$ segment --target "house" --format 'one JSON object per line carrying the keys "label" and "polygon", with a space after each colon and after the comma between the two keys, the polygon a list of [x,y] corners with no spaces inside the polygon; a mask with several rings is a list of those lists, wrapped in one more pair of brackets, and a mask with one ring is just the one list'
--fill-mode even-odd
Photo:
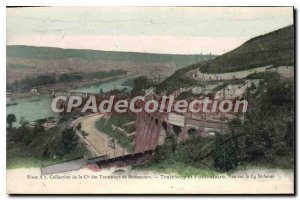
{"label": "house", "polygon": [[38,89],[36,88],[31,88],[30,93],[37,94],[38,93]]}

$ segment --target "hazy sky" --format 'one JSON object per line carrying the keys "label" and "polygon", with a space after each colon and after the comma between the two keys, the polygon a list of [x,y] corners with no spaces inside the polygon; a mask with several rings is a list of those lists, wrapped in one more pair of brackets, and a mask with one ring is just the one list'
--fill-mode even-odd
{"label": "hazy sky", "polygon": [[293,7],[269,7],[265,8],[259,7],[230,7],[130,7],[45,7],[41,8],[7,8],[7,45],[25,45],[58,47],[65,48],[90,49],[120,51],[128,51],[162,53],[168,53],[191,54],[205,53],[221,54],[230,50],[240,45],[247,40],[253,37],[293,24]]}

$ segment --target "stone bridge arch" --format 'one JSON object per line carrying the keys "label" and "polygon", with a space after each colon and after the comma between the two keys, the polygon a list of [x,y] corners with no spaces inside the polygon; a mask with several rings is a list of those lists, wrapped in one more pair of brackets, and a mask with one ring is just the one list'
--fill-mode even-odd
{"label": "stone bridge arch", "polygon": [[140,152],[148,150],[153,150],[158,145],[162,145],[164,142],[168,134],[174,134],[176,137],[178,142],[184,141],[193,136],[191,135],[195,135],[198,137],[206,137],[213,136],[219,133],[225,134],[227,127],[226,123],[211,121],[190,117],[184,117],[184,122],[180,121],[169,121],[171,116],[166,113],[148,113],[142,112],[137,114],[137,119],[136,123],[137,125],[135,137],[135,151]]}
{"label": "stone bridge arch", "polygon": [[114,176],[119,175],[124,175],[128,173],[125,169],[117,169],[110,174]]}
{"label": "stone bridge arch", "polygon": [[160,121],[160,119],[159,121],[157,117],[157,122],[158,122],[157,124],[159,128],[159,134],[158,145],[162,145],[163,144],[166,137],[169,133],[170,127],[169,128],[169,123],[165,120]]}
{"label": "stone bridge arch", "polygon": [[188,138],[192,138],[196,137],[199,133],[199,129],[198,129],[194,127],[191,127],[186,131]]}
{"label": "stone bridge arch", "polygon": [[203,133],[203,129],[202,128],[198,126],[190,125],[186,124],[182,131],[180,138],[181,141],[184,141],[192,137],[197,137],[202,136]]}
{"label": "stone bridge arch", "polygon": [[203,136],[206,137],[214,136],[218,134],[222,134],[222,130],[221,129],[211,128],[205,128]]}
{"label": "stone bridge arch", "polygon": [[181,134],[182,133],[183,127],[176,125],[172,125],[172,133],[177,137],[179,137]]}
{"label": "stone bridge arch", "polygon": [[159,125],[159,119],[157,118],[155,118],[155,123],[158,127]]}
{"label": "stone bridge arch", "polygon": [[109,170],[110,175],[116,176],[119,175],[126,175],[130,173],[131,169],[131,167],[127,166],[125,167],[111,167]]}

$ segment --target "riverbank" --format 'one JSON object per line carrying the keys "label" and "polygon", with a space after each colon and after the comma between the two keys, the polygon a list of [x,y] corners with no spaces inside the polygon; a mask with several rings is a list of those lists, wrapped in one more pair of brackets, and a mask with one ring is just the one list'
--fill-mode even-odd
{"label": "riverbank", "polygon": [[[29,94],[29,96],[19,96],[23,98],[6,98],[6,104],[15,104],[6,107],[6,114],[15,114],[17,121],[13,126],[18,127],[20,126],[19,122],[22,117],[25,121],[31,122],[36,120],[45,118],[50,117],[57,117],[57,114],[51,110],[51,105],[53,97],[51,94],[37,95]],[[132,88],[129,86],[124,86],[124,82],[131,79],[132,75],[129,75],[124,78],[119,78],[115,77],[108,80],[107,79],[101,83],[91,85],[74,89],[73,92],[78,92],[99,93],[101,89],[104,93],[113,89],[117,89],[121,90],[125,88],[129,90]]]}
{"label": "riverbank", "polygon": [[79,88],[88,86],[96,84],[104,83],[109,81],[113,81],[119,79],[129,77],[133,75],[119,75],[117,76],[109,77],[100,79],[86,80],[82,80],[74,82],[68,82],[70,83],[64,82],[66,83],[60,83],[42,86],[41,87],[37,87],[37,93],[28,92],[24,93],[11,93],[6,95],[7,98],[20,98],[24,97],[37,96],[45,94],[51,94],[51,91],[64,91],[73,90]]}

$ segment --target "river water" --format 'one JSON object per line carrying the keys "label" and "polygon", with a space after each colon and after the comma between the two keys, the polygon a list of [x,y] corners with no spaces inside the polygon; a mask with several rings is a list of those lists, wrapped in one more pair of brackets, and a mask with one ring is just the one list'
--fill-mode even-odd
{"label": "river water", "polygon": [[95,93],[99,93],[100,91],[101,88],[103,92],[107,92],[112,90],[117,89],[121,90],[126,88],[127,90],[131,90],[132,88],[128,86],[123,85],[123,83],[133,78],[133,76],[128,76],[130,77],[126,77],[111,81],[103,82],[105,83],[100,83],[84,87],[78,88],[70,91],[84,92]]}
{"label": "river water", "polygon": [[[6,98],[6,105],[11,104],[10,106],[6,106],[6,115],[13,114],[17,117],[17,122],[13,125],[18,128],[20,125],[19,123],[22,116],[26,121],[31,122],[40,119],[51,117],[55,117],[58,115],[52,111],[51,108],[52,99],[52,95],[43,95],[27,97],[19,98]],[[125,88],[131,90],[132,88],[128,86],[124,86],[123,83],[130,79],[134,77],[126,77],[119,79],[84,87],[73,90],[72,91],[82,92],[99,93],[101,88],[103,92],[111,91],[109,90],[117,89],[121,90]]]}

